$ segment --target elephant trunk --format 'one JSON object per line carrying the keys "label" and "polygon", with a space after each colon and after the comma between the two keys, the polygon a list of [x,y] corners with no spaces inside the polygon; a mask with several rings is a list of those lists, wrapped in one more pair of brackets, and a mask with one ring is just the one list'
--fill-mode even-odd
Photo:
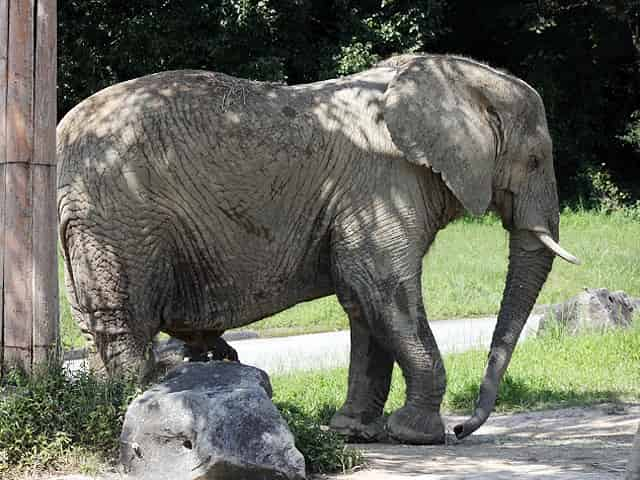
{"label": "elephant trunk", "polygon": [[511,233],[510,246],[509,265],[505,288],[501,306],[493,336],[486,370],[473,416],[465,422],[453,428],[458,439],[464,438],[479,428],[487,419],[495,406],[499,384],[508,366],[516,344],[541,289],[551,269],[554,256],[548,249],[542,248],[533,251],[523,248],[530,240],[531,232],[524,230],[518,230]]}

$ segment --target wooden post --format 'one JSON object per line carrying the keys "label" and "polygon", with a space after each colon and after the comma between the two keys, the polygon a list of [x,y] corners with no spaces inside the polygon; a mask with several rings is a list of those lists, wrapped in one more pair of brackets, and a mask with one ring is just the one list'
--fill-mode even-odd
{"label": "wooden post", "polygon": [[57,351],[58,323],[58,295],[57,284],[55,187],[56,171],[55,141],[56,105],[56,0],[0,0],[0,98],[0,132],[0,179],[1,184],[0,219],[2,226],[0,245],[2,282],[1,357],[3,372],[8,366],[17,365],[30,372],[34,363],[45,360]]}

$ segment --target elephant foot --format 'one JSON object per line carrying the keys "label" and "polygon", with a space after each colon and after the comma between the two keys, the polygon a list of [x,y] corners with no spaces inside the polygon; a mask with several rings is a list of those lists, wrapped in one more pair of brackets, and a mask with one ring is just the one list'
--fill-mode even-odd
{"label": "elephant foot", "polygon": [[343,436],[350,442],[368,443],[385,441],[387,437],[385,429],[385,422],[383,417],[379,416],[365,423],[362,419],[367,415],[353,415],[340,409],[332,418],[330,422],[330,428],[337,433]]}
{"label": "elephant foot", "polygon": [[387,422],[387,431],[390,438],[401,443],[423,445],[442,444],[445,440],[445,431],[443,422],[439,412],[429,412],[413,406],[405,405],[390,416]]}
{"label": "elephant foot", "polygon": [[239,358],[236,350],[228,344],[225,340],[219,337],[209,346],[209,353],[212,360],[226,360],[230,361],[239,362]]}
{"label": "elephant foot", "polygon": [[237,351],[227,343],[224,339],[218,337],[208,341],[206,345],[204,345],[197,343],[186,343],[184,348],[185,356],[191,362],[205,362],[215,360],[239,361]]}

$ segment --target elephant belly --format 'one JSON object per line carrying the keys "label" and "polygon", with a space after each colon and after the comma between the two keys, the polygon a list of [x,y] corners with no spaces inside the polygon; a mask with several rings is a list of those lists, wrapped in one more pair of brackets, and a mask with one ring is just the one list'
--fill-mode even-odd
{"label": "elephant belly", "polygon": [[335,293],[330,271],[328,242],[300,254],[298,261],[292,262],[295,267],[290,271],[279,268],[266,260],[249,262],[249,265],[231,262],[218,271],[205,270],[199,265],[182,265],[177,269],[176,282],[171,307],[163,320],[163,330],[180,331],[222,331],[243,326],[277,313],[301,302],[323,297]]}
{"label": "elephant belly", "polygon": [[195,311],[186,311],[183,306],[177,306],[169,319],[165,319],[163,330],[176,332],[207,331],[223,331],[247,325],[287,309],[301,302],[308,301],[336,293],[328,277],[318,284],[291,286],[282,290],[271,289],[267,291],[263,289],[242,291],[220,295],[215,295],[203,300],[203,304]]}

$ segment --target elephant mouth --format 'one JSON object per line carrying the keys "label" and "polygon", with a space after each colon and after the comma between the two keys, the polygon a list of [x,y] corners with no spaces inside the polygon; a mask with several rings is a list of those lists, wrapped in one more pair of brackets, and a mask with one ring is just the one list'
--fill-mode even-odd
{"label": "elephant mouth", "polygon": [[[501,189],[494,192],[493,207],[499,214],[502,220],[503,227],[510,232],[514,230],[514,215],[513,211],[514,207],[514,194],[508,190]],[[577,257],[566,250],[557,243],[545,228],[527,228],[538,240],[545,247],[553,253],[568,262],[580,266],[581,262]]]}
{"label": "elephant mouth", "polygon": [[580,265],[581,261],[575,256],[563,248],[556,242],[553,239],[548,233],[536,231],[533,231],[533,233],[544,246],[556,255],[568,262],[576,265]]}

